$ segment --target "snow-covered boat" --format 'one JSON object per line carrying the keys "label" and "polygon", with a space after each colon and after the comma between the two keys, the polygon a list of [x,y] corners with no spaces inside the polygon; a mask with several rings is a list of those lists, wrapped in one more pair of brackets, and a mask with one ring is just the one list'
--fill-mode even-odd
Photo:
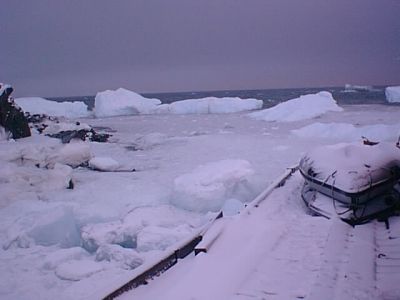
{"label": "snow-covered boat", "polygon": [[354,144],[347,144],[343,143],[334,145],[315,148],[301,159],[299,169],[305,181],[302,191],[302,197],[306,204],[315,214],[330,218],[336,215],[352,225],[363,223],[375,218],[385,218],[399,206],[400,200],[400,149],[392,144],[380,143],[376,145]]}

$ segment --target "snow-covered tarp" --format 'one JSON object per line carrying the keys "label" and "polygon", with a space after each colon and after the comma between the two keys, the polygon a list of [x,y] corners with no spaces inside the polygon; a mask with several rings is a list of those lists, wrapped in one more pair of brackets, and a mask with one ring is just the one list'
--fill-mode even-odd
{"label": "snow-covered tarp", "polygon": [[78,118],[87,117],[91,114],[86,104],[82,102],[78,101],[70,102],[59,102],[47,100],[43,98],[37,97],[25,97],[21,98],[16,98],[15,101],[23,110],[24,112],[28,112],[31,114],[45,114],[51,116],[62,116],[68,118]]}
{"label": "snow-covered tarp", "polygon": [[387,101],[390,103],[400,102],[400,86],[390,86],[392,87],[388,87],[385,89],[385,93]]}
{"label": "snow-covered tarp", "polygon": [[331,93],[324,91],[314,94],[310,94],[301,96],[298,98],[292,99],[277,105],[271,108],[259,111],[249,114],[250,117],[259,120],[269,121],[286,122],[290,122],[303,120],[317,117],[329,111],[342,111],[343,109],[337,105],[337,104]]}
{"label": "snow-covered tarp", "polygon": [[300,166],[305,174],[310,174],[309,171],[320,181],[338,188],[346,192],[353,193],[361,191],[372,184],[388,179],[386,176],[390,175],[394,167],[400,169],[400,149],[396,147],[394,143],[382,143],[372,146],[359,143],[340,143],[332,145],[317,147],[307,153],[302,159]]}

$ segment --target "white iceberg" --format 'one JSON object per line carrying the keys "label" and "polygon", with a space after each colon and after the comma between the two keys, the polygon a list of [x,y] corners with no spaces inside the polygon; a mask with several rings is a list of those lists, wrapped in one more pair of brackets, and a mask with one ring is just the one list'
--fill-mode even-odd
{"label": "white iceberg", "polygon": [[249,114],[250,117],[259,120],[285,122],[291,122],[314,118],[324,114],[329,111],[342,111],[343,109],[337,105],[337,104],[331,93],[323,91],[316,94],[310,94],[301,96],[298,98],[292,99],[277,105],[271,108],[259,111]]}
{"label": "white iceberg", "polygon": [[385,89],[385,93],[387,101],[390,103],[400,102],[400,86],[390,86]]}
{"label": "white iceberg", "polygon": [[161,100],[146,98],[132,91],[122,88],[120,88],[114,91],[112,90],[108,90],[101,92],[97,93],[95,97],[95,103],[94,112],[96,117],[107,117],[123,115],[148,114],[152,113],[156,109],[157,105],[161,104]]}
{"label": "white iceberg", "polygon": [[205,114],[216,113],[214,114],[232,113],[261,109],[263,105],[263,101],[255,99],[243,99],[236,97],[226,97],[222,98],[210,97],[199,99],[190,99],[179,101],[174,102],[170,104],[163,105],[158,108],[158,113],[166,113],[168,112],[174,114]]}
{"label": "white iceberg", "polygon": [[48,100],[38,97],[23,97],[21,98],[16,98],[15,101],[23,110],[24,112],[28,112],[31,114],[45,114],[51,116],[62,116],[68,118],[76,118],[87,117],[91,115],[91,113],[85,103],[77,101],[73,102],[59,102]]}

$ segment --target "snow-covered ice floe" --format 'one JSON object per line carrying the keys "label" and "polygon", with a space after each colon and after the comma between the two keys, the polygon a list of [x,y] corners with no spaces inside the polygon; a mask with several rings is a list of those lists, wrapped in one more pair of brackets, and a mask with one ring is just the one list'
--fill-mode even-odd
{"label": "snow-covered ice floe", "polygon": [[95,117],[107,117],[125,115],[148,114],[197,114],[220,113],[231,113],[259,109],[263,106],[263,100],[251,99],[230,98],[228,97],[222,98],[210,97],[199,99],[190,99],[174,102],[170,104],[161,104],[161,100],[146,98],[134,92],[121,88],[114,91],[110,90],[97,93],[95,100]]}
{"label": "snow-covered ice floe", "polygon": [[292,99],[277,105],[271,108],[259,111],[249,114],[250,117],[259,120],[269,121],[286,122],[290,122],[303,120],[318,117],[329,111],[342,111],[343,109],[337,105],[337,104],[331,93],[324,91],[314,94],[310,94],[301,96],[298,98]]}
{"label": "snow-covered ice floe", "polygon": [[389,103],[396,103],[400,102],[400,86],[392,86],[386,88],[385,91],[386,98]]}
{"label": "snow-covered ice floe", "polygon": [[347,123],[320,123],[318,122],[290,131],[295,135],[299,137],[311,139],[320,138],[333,140],[350,141],[360,140],[363,136],[371,140],[382,141],[394,141],[400,136],[400,124],[388,125],[381,124],[361,126],[357,126]]}
{"label": "snow-covered ice floe", "polygon": [[25,97],[21,98],[16,98],[15,101],[23,110],[24,112],[28,112],[31,114],[45,114],[51,116],[62,116],[68,118],[78,118],[87,117],[91,115],[91,113],[85,103],[77,101],[73,102],[59,102],[47,100],[43,98],[37,97]]}

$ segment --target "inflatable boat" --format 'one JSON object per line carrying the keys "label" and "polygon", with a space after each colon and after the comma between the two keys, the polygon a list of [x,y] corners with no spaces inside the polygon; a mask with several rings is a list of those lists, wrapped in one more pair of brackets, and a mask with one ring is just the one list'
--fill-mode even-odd
{"label": "inflatable boat", "polygon": [[357,144],[341,144],[318,147],[306,154],[300,161],[299,170],[305,181],[302,190],[302,198],[313,213],[329,218],[337,216],[352,225],[362,224],[376,218],[386,218],[400,207],[400,149],[392,144],[379,143],[375,145]]}

